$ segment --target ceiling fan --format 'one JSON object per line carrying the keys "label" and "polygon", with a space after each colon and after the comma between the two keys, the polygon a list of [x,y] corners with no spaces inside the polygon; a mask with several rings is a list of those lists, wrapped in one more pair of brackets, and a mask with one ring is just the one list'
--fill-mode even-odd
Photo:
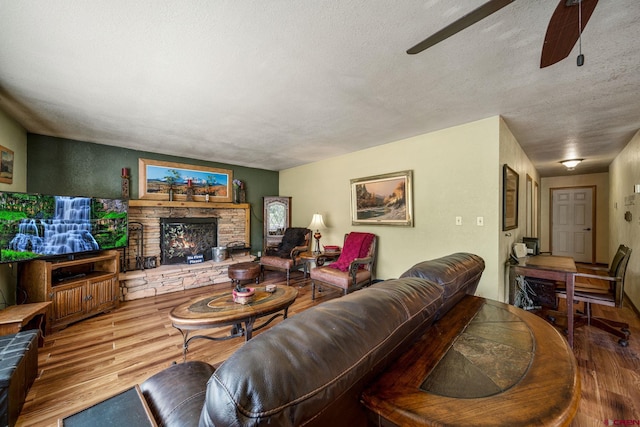
{"label": "ceiling fan", "polygon": [[[598,0],[560,0],[550,20],[542,48],[540,68],[542,68],[555,64],[568,56],[581,35],[597,4]],[[489,0],[481,6],[465,15],[406,51],[409,54],[416,54],[450,37],[489,16],[516,0]],[[581,53],[577,63],[581,66],[584,59]]]}

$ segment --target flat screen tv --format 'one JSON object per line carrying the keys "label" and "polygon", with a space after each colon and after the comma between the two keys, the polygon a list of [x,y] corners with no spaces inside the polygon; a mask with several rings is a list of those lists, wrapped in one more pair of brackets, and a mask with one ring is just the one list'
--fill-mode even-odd
{"label": "flat screen tv", "polygon": [[45,257],[69,257],[78,254],[123,247],[127,245],[127,232],[128,228],[127,217],[128,204],[126,200],[89,197],[57,196],[11,192],[0,192],[0,263],[25,261]]}

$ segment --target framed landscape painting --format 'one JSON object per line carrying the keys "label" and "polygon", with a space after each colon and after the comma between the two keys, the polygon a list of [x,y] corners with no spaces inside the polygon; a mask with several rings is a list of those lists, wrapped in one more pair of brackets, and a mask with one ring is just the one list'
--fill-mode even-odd
{"label": "framed landscape painting", "polygon": [[146,159],[139,158],[139,197],[142,199],[169,200],[169,191],[172,187],[174,193],[173,200],[186,200],[187,188],[190,184],[194,192],[193,201],[205,201],[208,193],[210,202],[231,202],[232,193],[231,189],[233,178],[231,170]]}
{"label": "framed landscape painting", "polygon": [[382,225],[413,226],[412,197],[412,170],[403,171],[351,180],[351,205],[352,225]]}

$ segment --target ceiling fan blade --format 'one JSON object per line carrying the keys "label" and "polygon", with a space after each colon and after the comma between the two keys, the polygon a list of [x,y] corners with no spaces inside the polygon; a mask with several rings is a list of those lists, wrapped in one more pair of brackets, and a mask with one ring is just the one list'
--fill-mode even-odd
{"label": "ceiling fan blade", "polygon": [[467,14],[431,36],[407,50],[407,54],[416,54],[446,39],[472,25],[487,17],[516,0],[491,0]]}
{"label": "ceiling fan blade", "polygon": [[576,0],[560,0],[560,1],[549,22],[542,50],[540,68],[543,68],[554,64],[562,60],[568,56],[579,38],[580,32],[584,29],[594,10],[599,0],[581,0],[582,6],[582,24],[579,30],[580,1]]}

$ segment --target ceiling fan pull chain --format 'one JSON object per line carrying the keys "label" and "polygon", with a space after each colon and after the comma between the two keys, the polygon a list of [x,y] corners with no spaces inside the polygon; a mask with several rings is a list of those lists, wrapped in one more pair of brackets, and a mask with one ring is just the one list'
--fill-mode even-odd
{"label": "ceiling fan pull chain", "polygon": [[581,43],[582,21],[582,1],[584,0],[579,0],[578,4],[579,10],[578,9],[579,21],[579,36],[578,40],[579,44],[579,54],[577,58],[577,66],[582,66],[584,63],[584,55],[582,54],[581,47]]}

